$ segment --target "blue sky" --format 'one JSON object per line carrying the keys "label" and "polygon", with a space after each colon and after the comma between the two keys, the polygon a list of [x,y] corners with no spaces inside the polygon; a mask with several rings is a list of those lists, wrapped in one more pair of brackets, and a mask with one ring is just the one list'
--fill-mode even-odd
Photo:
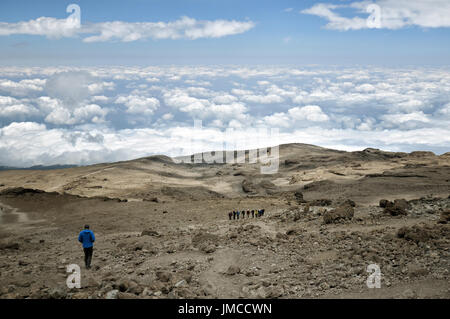
{"label": "blue sky", "polygon": [[[320,16],[300,12],[320,3],[316,1],[276,1],[260,0],[256,1],[216,0],[154,1],[135,0],[127,1],[19,1],[2,0],[0,4],[0,21],[10,23],[33,20],[40,17],[67,18],[66,7],[71,3],[77,3],[81,9],[81,24],[98,23],[110,21],[137,22],[170,22],[185,16],[198,20],[214,21],[219,19],[254,22],[254,27],[244,32],[218,38],[180,39],[143,39],[131,42],[122,42],[116,39],[110,41],[85,43],[80,36],[66,37],[55,39],[37,35],[17,34],[0,37],[1,53],[1,65],[53,65],[57,64],[76,65],[120,64],[125,65],[170,64],[245,64],[271,63],[348,65],[355,64],[388,65],[448,65],[450,54],[450,30],[443,22],[444,27],[425,27],[413,24],[397,29],[362,29],[345,31],[326,28],[327,20]],[[367,18],[369,14],[345,7],[336,11],[343,16]],[[324,1],[325,4],[350,4],[354,1]]]}
{"label": "blue sky", "polygon": [[[125,160],[157,154],[176,156],[211,150],[264,147],[284,143],[304,143],[351,151],[371,147],[394,151],[428,150],[441,154],[450,150],[450,0],[259,1],[211,0],[169,1],[79,1],[66,12],[72,1],[19,1],[1,0],[0,8],[0,165],[21,166],[64,164],[87,164]],[[279,136],[260,138],[257,129],[278,129]],[[203,130],[194,127],[194,120],[202,120]],[[238,147],[235,140],[245,143]]]}

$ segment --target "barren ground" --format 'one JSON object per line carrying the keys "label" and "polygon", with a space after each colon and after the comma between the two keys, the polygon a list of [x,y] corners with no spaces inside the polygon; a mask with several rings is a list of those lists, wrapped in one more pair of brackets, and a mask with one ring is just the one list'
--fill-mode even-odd
{"label": "barren ground", "polygon": [[[450,153],[439,156],[427,152],[393,153],[370,149],[359,152],[343,152],[302,144],[290,144],[280,146],[280,167],[277,174],[267,175],[260,174],[260,164],[174,164],[170,158],[159,156],[124,162],[48,171],[0,171],[0,298],[337,298],[450,298],[450,239],[449,224],[443,222],[450,205]],[[78,233],[87,222],[96,235],[92,270],[84,270],[83,252],[77,240]],[[66,266],[73,263],[81,265],[82,289],[66,288]],[[349,199],[354,202],[353,216],[326,224],[323,217],[338,207],[350,207],[343,204]],[[403,213],[395,217],[379,206],[380,199],[405,199]],[[264,208],[267,213],[262,217],[228,221],[229,210],[250,210]],[[366,285],[368,264],[379,264],[382,275],[380,288],[369,289]]]}

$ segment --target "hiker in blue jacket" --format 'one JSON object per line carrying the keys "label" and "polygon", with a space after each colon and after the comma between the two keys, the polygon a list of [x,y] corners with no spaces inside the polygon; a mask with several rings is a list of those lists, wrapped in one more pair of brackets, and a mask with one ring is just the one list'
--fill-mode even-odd
{"label": "hiker in blue jacket", "polygon": [[93,244],[95,241],[95,236],[93,232],[89,229],[89,225],[85,225],[83,230],[81,231],[79,235],[78,240],[82,244],[85,256],[85,263],[86,269],[89,269],[91,263],[93,251]]}

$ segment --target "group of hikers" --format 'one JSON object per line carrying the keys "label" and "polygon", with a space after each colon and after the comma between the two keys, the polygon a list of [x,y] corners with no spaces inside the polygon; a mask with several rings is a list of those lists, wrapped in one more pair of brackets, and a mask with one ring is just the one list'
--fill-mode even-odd
{"label": "group of hikers", "polygon": [[259,209],[261,210],[250,210],[244,211],[246,210],[238,211],[233,211],[228,213],[229,219],[229,220],[244,219],[247,214],[247,219],[249,219],[251,214],[252,219],[253,218],[256,218],[264,216],[264,209]]}

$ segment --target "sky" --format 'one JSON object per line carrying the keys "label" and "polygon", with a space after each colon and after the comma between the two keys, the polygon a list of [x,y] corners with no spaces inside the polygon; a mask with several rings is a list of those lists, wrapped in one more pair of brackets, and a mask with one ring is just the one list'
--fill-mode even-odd
{"label": "sky", "polygon": [[[290,142],[306,143],[350,151],[371,147],[397,151],[429,150],[441,154],[450,150],[450,0],[301,1],[170,0],[162,1],[16,1],[1,0],[0,8],[0,165],[21,166],[64,164],[80,165],[131,159],[155,154],[184,155],[190,152],[220,149],[225,146],[260,147]],[[278,133],[267,137],[255,132],[276,129]],[[194,120],[202,121],[203,128],[194,127]]]}

